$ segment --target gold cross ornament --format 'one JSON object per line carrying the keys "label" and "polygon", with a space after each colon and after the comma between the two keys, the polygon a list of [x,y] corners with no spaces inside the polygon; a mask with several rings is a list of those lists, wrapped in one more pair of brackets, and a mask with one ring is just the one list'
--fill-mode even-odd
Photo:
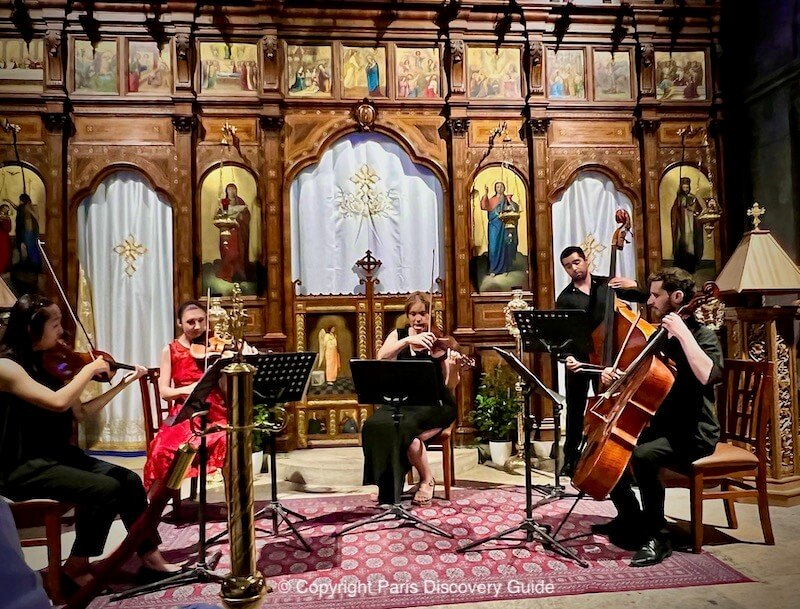
{"label": "gold cross ornament", "polygon": [[747,215],[753,218],[752,222],[754,230],[758,230],[758,228],[761,222],[760,217],[766,213],[765,208],[761,207],[758,202],[754,202],[753,206],[747,211]]}
{"label": "gold cross ornament", "polygon": [[124,271],[128,277],[132,277],[137,270],[134,264],[139,256],[143,256],[148,250],[144,245],[136,241],[132,234],[128,234],[130,235],[120,244],[114,247],[113,251],[119,254],[125,263],[125,267]]}

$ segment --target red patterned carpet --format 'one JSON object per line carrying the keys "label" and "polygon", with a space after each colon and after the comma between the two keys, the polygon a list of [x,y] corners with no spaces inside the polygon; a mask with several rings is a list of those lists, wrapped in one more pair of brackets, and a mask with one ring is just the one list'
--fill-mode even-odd
{"label": "red patterned carpet", "polygon": [[[288,536],[277,538],[258,533],[258,567],[275,591],[264,598],[262,607],[279,606],[294,609],[338,607],[348,609],[382,609],[525,598],[747,582],[751,580],[709,554],[676,553],[659,566],[635,570],[627,565],[631,553],[609,544],[605,538],[586,535],[567,542],[590,565],[587,569],[542,547],[541,543],[503,542],[459,555],[455,551],[460,545],[519,523],[524,518],[524,493],[516,486],[487,489],[456,489],[453,501],[436,500],[429,508],[417,508],[414,513],[455,535],[453,541],[406,526],[398,529],[398,520],[386,525],[371,525],[336,539],[330,535],[345,525],[374,513],[370,496],[352,496],[286,500],[284,505],[310,517],[301,529],[313,552],[304,551]],[[219,603],[219,584],[195,584],[111,604],[106,596],[95,600],[91,607],[176,609],[192,602]],[[605,519],[614,511],[610,504],[582,500],[560,533],[561,538],[587,534],[591,524]],[[197,526],[175,527],[163,524],[161,531],[168,557],[175,561],[191,558],[197,538]],[[538,522],[556,526],[568,508],[567,500],[539,508],[534,514]],[[216,570],[226,573],[230,562],[225,554]],[[209,535],[222,530],[224,523],[210,523]],[[227,545],[215,546],[227,552]]]}

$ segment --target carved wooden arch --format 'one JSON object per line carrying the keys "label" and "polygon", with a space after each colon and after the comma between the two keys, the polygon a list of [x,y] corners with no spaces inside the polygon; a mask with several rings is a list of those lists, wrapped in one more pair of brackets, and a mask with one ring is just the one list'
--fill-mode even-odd
{"label": "carved wooden arch", "polygon": [[[69,206],[69,211],[71,215],[75,211],[85,198],[95,192],[100,185],[107,179],[114,174],[124,171],[131,171],[140,174],[146,180],[156,193],[165,198],[167,202],[173,210],[174,216],[174,202],[175,198],[168,189],[162,184],[155,182],[151,174],[135,163],[128,161],[119,161],[111,164],[97,171],[90,180],[83,180],[84,186],[77,185],[73,182],[75,189],[71,198]],[[139,159],[142,165],[147,165],[151,163],[143,159]]]}
{"label": "carved wooden arch", "polygon": [[236,167],[245,171],[252,177],[256,185],[256,195],[260,204],[262,200],[260,188],[259,176],[253,168],[241,162],[227,161],[223,163],[218,161],[207,165],[202,169],[198,178],[197,186],[195,196],[199,199],[195,202],[199,205],[202,192],[202,185],[209,175],[214,171],[222,167]]}
{"label": "carved wooden arch", "polygon": [[43,174],[38,169],[36,166],[26,161],[17,162],[16,160],[6,160],[1,162],[0,163],[0,168],[13,167],[19,167],[23,170],[31,173],[38,178],[44,188],[45,194],[45,201],[40,202],[43,208],[46,206],[46,200],[48,192],[47,183]]}
{"label": "carved wooden arch", "polygon": [[[284,189],[287,193],[297,175],[304,169],[319,162],[326,151],[337,141],[351,134],[361,133],[355,129],[349,120],[346,125],[339,126],[331,131],[324,131],[328,134],[321,139],[311,148],[305,150],[306,156],[287,160],[292,163],[288,169],[284,183]],[[438,179],[446,199],[449,188],[448,187],[447,172],[445,167],[431,158],[420,156],[417,152],[410,138],[398,128],[394,128],[376,122],[370,133],[377,133],[387,136],[399,145],[414,163],[430,169]]]}
{"label": "carved wooden arch", "polygon": [[698,170],[708,178],[708,173],[713,173],[709,167],[704,162],[698,162],[678,161],[676,162],[672,162],[666,165],[662,170],[659,176],[658,184],[660,185],[667,173],[680,166],[690,167]]}
{"label": "carved wooden arch", "polygon": [[[531,197],[531,191],[529,182],[525,174],[515,166],[506,164],[506,168],[512,173],[516,175],[522,182],[525,188],[526,206],[526,212],[529,218],[533,216],[532,210],[533,204]],[[471,172],[466,183],[471,187],[474,183],[480,173],[493,167],[499,167],[503,164],[499,162],[492,162],[488,164],[483,165]],[[470,213],[469,211],[470,222],[473,222],[473,214],[474,210],[470,199],[469,204]],[[529,240],[533,239],[529,233]]]}
{"label": "carved wooden arch", "polygon": [[[611,167],[597,163],[578,160],[566,164],[559,170],[559,174],[551,183],[552,187],[548,198],[551,206],[577,178],[581,173],[592,172],[600,173],[610,179],[617,190],[628,196],[637,212],[641,213],[641,194],[635,190],[623,181],[616,167]],[[565,179],[560,174],[570,170]]]}

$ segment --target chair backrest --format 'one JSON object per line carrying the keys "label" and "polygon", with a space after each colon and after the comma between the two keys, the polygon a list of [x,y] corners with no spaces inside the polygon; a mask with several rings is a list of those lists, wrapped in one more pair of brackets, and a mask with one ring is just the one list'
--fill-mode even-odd
{"label": "chair backrest", "polygon": [[720,391],[720,405],[718,409],[722,441],[748,444],[755,447],[758,453],[765,449],[766,428],[769,417],[769,409],[765,407],[764,400],[767,384],[772,378],[773,363],[747,360],[725,359],[723,381]]}
{"label": "chair backrest", "polygon": [[140,389],[141,393],[143,411],[145,422],[145,428],[148,457],[149,455],[150,445],[156,433],[168,414],[168,404],[161,399],[158,383],[160,375],[160,368],[149,368],[147,374],[139,378]]}

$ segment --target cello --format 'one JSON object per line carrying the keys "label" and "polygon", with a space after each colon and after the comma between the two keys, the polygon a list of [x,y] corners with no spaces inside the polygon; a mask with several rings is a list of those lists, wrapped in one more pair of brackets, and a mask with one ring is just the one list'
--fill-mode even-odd
{"label": "cello", "polygon": [[[573,485],[581,491],[598,500],[605,499],[624,473],[640,435],[670,391],[674,382],[674,373],[659,352],[667,337],[667,331],[662,327],[655,331],[642,349],[631,343],[623,343],[622,350],[626,352],[624,360],[617,356],[619,361],[630,360],[625,372],[600,395],[592,400],[585,416],[584,427],[586,439],[584,448],[575,470],[572,481]],[[696,309],[718,295],[718,287],[712,282],[705,282],[702,291],[697,293],[690,302],[683,305],[676,313],[684,319],[694,313]]]}

